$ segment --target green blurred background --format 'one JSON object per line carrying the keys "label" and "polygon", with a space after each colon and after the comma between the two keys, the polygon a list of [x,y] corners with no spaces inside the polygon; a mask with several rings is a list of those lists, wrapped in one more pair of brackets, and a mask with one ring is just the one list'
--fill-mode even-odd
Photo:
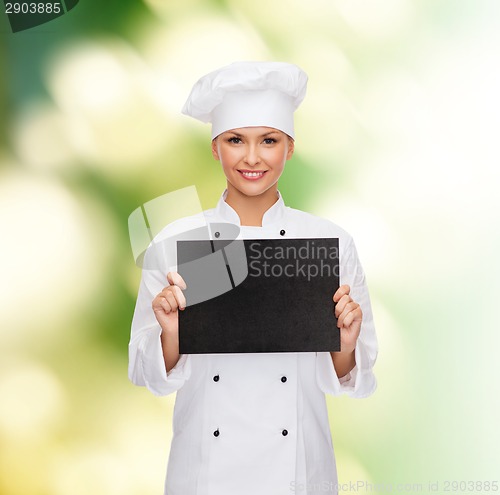
{"label": "green blurred background", "polygon": [[141,204],[167,192],[195,184],[204,208],[213,208],[226,182],[210,151],[210,128],[181,115],[179,110],[198,76],[235,60],[281,60],[296,63],[309,74],[309,93],[296,115],[296,152],[279,184],[287,204],[336,221],[354,236],[370,285],[380,346],[376,372],[379,390],[367,400],[327,397],[340,482],[384,484],[378,492],[427,493],[429,482],[439,482],[437,493],[445,493],[446,481],[479,481],[474,490],[449,487],[453,492],[495,491],[483,483],[500,479],[500,366],[498,362],[499,234],[500,4],[497,0],[282,0],[245,2],[233,0],[82,0],[69,14],[28,31],[11,34],[4,14],[1,18],[0,185],[0,494],[5,495],[149,495],[162,493],[169,447],[174,396],[156,398],[127,380],[127,346],[140,273],[132,258],[127,229],[127,216]]}

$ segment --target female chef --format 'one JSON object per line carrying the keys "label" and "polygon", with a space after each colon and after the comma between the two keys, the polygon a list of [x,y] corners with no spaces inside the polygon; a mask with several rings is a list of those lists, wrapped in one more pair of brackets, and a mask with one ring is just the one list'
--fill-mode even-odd
{"label": "female chef", "polygon": [[[331,297],[341,335],[341,352],[321,352],[178,355],[178,311],[185,308],[184,281],[172,267],[176,261],[161,258],[155,268],[143,271],[132,327],[130,346],[129,378],[137,385],[145,386],[155,395],[164,395],[177,391],[173,422],[173,436],[166,477],[165,495],[272,495],[337,493],[337,475],[324,393],[365,397],[373,393],[377,384],[372,370],[377,354],[377,342],[365,279],[352,238],[335,223],[286,206],[278,189],[278,180],[294,151],[293,113],[305,96],[307,75],[295,65],[275,62],[239,62],[219,69],[201,78],[195,85],[183,109],[184,114],[212,124],[212,154],[221,164],[228,184],[214,209],[202,213],[206,224],[232,223],[239,227],[242,238],[339,238],[341,287]],[[157,238],[162,238],[198,226],[199,216],[181,219],[166,227]]]}

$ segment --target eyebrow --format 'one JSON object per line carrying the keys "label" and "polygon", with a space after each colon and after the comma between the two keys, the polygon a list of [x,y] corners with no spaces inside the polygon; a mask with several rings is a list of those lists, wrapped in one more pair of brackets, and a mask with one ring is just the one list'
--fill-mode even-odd
{"label": "eyebrow", "polygon": [[[273,131],[269,131],[263,134],[258,136],[259,137],[265,137],[274,134],[278,134],[278,131],[276,130],[271,130]],[[238,137],[240,138],[245,136],[242,134],[232,131],[228,131],[228,133]]]}

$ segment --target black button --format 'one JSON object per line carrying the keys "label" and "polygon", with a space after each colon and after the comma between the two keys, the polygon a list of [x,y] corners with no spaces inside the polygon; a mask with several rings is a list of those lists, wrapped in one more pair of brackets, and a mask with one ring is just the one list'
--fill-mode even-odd
{"label": "black button", "polygon": [[213,434],[215,437],[218,437],[220,433],[219,434],[219,429],[218,429],[214,431]]}
{"label": "black button", "polygon": [[287,380],[287,377],[286,376],[283,376],[282,375],[281,380],[284,384]]}
{"label": "black button", "polygon": [[216,238],[219,238],[220,236],[220,232],[215,232],[215,234],[214,234]]}
{"label": "black button", "polygon": [[286,232],[285,231],[283,228],[281,231],[280,229],[280,235],[283,236],[284,236]]}
{"label": "black button", "polygon": [[215,375],[213,378],[214,382],[218,382],[219,380],[219,375]]}
{"label": "black button", "polygon": [[283,431],[282,429],[282,435],[285,436],[289,433],[288,432],[285,428]]}

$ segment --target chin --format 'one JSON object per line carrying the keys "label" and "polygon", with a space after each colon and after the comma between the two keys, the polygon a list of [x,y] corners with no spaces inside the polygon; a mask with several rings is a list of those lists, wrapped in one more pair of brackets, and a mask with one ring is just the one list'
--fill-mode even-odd
{"label": "chin", "polygon": [[232,186],[234,187],[242,194],[253,197],[255,196],[259,196],[265,193],[271,188],[273,187],[273,185],[265,186],[252,187],[250,186],[245,185],[241,186]]}

